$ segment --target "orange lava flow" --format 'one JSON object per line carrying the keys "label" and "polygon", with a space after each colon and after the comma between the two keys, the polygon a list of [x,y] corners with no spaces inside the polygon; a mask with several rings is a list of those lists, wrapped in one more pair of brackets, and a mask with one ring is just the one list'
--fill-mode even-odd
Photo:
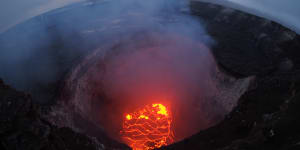
{"label": "orange lava flow", "polygon": [[144,108],[138,110],[135,112],[128,114],[124,117],[123,128],[120,133],[123,140],[134,150],[149,150],[157,148],[173,143],[173,133],[171,129],[172,118],[170,113],[164,105],[160,104],[154,104],[150,105],[146,105]]}

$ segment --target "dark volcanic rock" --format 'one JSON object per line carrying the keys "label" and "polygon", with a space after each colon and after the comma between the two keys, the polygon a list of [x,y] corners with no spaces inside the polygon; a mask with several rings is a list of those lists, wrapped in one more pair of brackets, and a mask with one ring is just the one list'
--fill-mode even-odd
{"label": "dark volcanic rock", "polygon": [[[0,79],[0,149],[3,150],[71,150],[83,150],[118,149],[129,149],[129,148],[121,144],[114,143],[114,145],[104,143],[102,140],[98,142],[87,137],[87,136],[73,131],[69,128],[58,128],[52,125],[47,121],[43,119],[40,115],[40,110],[39,106],[32,103],[31,97],[21,92],[18,92],[6,85]],[[102,137],[107,141],[108,137]]]}
{"label": "dark volcanic rock", "polygon": [[191,6],[194,15],[199,16],[201,20],[204,20],[208,32],[216,42],[213,48],[213,52],[216,58],[217,62],[229,71],[239,77],[244,77],[252,75],[265,75],[276,70],[278,66],[284,57],[283,51],[285,50],[284,48],[279,46],[283,43],[291,40],[296,37],[296,33],[295,33],[280,25],[272,21],[235,10],[233,9],[223,7],[218,5],[199,2],[193,2]]}
{"label": "dark volcanic rock", "polygon": [[[299,99],[300,93],[300,72],[297,70],[291,70],[293,71],[275,72],[263,77],[257,77],[252,83],[250,88],[242,96],[239,100],[238,106],[219,124],[206,130],[202,131],[187,139],[164,148],[162,149],[172,149],[176,150],[183,149],[201,149],[214,150],[218,149],[227,150],[245,150],[262,149],[266,150],[287,149],[294,149],[299,148],[300,136],[300,122],[299,118],[300,110],[300,103]],[[300,64],[295,64],[295,68],[299,68]]]}
{"label": "dark volcanic rock", "polygon": [[234,110],[219,124],[182,141],[161,149],[181,149],[228,150],[247,150],[260,149],[269,150],[284,149],[295,150],[300,148],[300,119],[300,104],[299,98],[300,94],[300,50],[300,36],[293,32],[273,22],[234,10],[211,4],[201,3],[196,2],[193,6],[196,14],[208,21],[207,27],[210,33],[217,41],[213,49],[217,61],[222,68],[229,73],[238,77],[245,77],[256,74],[256,78],[251,84],[247,92],[243,94]]}

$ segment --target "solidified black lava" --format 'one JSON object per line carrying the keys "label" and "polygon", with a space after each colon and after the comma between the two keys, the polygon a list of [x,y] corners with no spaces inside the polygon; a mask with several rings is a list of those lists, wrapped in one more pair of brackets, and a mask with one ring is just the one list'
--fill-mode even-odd
{"label": "solidified black lava", "polygon": [[213,52],[219,65],[227,72],[239,78],[251,76],[256,76],[247,91],[241,97],[238,104],[228,116],[219,124],[182,141],[161,149],[180,149],[231,150],[245,150],[262,149],[269,150],[282,149],[295,150],[300,148],[300,138],[299,134],[300,128],[299,111],[300,103],[299,99],[300,93],[300,65],[299,61],[300,55],[300,36],[276,23],[262,18],[257,17],[234,10],[211,4],[195,3],[192,6],[195,14],[207,20],[208,31],[216,40],[218,44],[213,48]]}
{"label": "solidified black lava", "polygon": [[[205,21],[208,32],[216,41],[216,45],[212,49],[217,62],[223,71],[237,78],[255,77],[250,86],[240,99],[238,104],[233,110],[222,122],[206,130],[200,132],[182,141],[163,148],[176,150],[184,149],[225,150],[282,149],[295,150],[300,148],[300,108],[300,51],[300,36],[293,32],[274,22],[238,11],[213,4],[195,2],[191,4],[194,15]],[[94,149],[129,149],[127,147],[114,141],[99,133],[97,142],[82,134],[77,133],[69,128],[59,128],[53,125],[42,117],[46,110],[47,106],[42,107],[35,102],[42,102],[44,97],[49,101],[53,100],[60,88],[60,82],[72,66],[78,62],[82,54],[72,54],[72,49],[94,49],[98,43],[91,43],[88,38],[97,38],[96,35],[85,36],[76,32],[71,32],[66,35],[60,35],[58,28],[50,23],[59,15],[62,19],[73,13],[71,9],[62,13],[51,13],[37,17],[26,23],[19,25],[0,36],[0,47],[4,50],[13,50],[18,40],[14,40],[9,44],[5,43],[5,38],[17,32],[22,33],[27,27],[45,25],[51,39],[51,43],[42,43],[42,48],[47,47],[50,56],[55,58],[52,63],[59,68],[54,80],[44,83],[32,83],[32,88],[27,91],[33,94],[34,101],[26,94],[17,91],[6,85],[0,79],[0,149],[9,150],[15,149],[30,150],[34,149],[51,150],[69,149],[73,150]],[[97,5],[87,6],[80,5],[72,7],[83,10],[97,7]],[[38,64],[35,59],[43,56],[36,54],[27,65]],[[82,47],[73,46],[78,42],[82,42]],[[32,34],[31,36],[39,36],[43,37],[46,35]],[[1,64],[7,67],[11,64]],[[93,20],[92,16],[89,21]]]}

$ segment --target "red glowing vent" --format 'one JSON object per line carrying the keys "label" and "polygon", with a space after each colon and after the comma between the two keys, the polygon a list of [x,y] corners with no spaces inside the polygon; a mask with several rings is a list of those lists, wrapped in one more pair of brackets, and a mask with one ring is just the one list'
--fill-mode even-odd
{"label": "red glowing vent", "polygon": [[171,129],[172,118],[170,113],[164,105],[160,104],[154,104],[150,105],[147,105],[143,108],[136,111],[132,113],[126,114],[123,124],[123,128],[121,132],[121,136],[125,143],[135,150],[149,150],[173,143],[173,133]]}

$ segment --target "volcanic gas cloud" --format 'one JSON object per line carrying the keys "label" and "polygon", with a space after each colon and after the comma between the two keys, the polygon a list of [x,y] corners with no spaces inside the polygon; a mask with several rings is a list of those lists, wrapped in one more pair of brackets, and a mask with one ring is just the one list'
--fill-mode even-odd
{"label": "volcanic gas cloud", "polygon": [[203,115],[202,103],[206,98],[211,96],[215,91],[215,86],[212,77],[214,70],[214,62],[208,48],[204,45],[184,36],[169,33],[164,35],[157,33],[152,33],[147,37],[152,41],[142,41],[139,43],[134,43],[134,45],[123,46],[112,55],[108,55],[104,62],[105,70],[102,74],[96,75],[96,79],[101,75],[101,85],[103,85],[105,95],[114,101],[112,105],[108,104],[109,109],[119,110],[119,115],[109,113],[101,117],[120,118],[121,121],[125,119],[125,121],[111,124],[105,120],[103,124],[109,128],[116,127],[121,124],[121,140],[131,146],[141,149],[141,147],[149,148],[158,147],[168,144],[193,134],[198,131],[208,126],[210,120]]}
{"label": "volcanic gas cloud", "polygon": [[[63,108],[70,113],[71,109],[77,115],[95,124],[113,138],[127,144],[135,149],[152,149],[167,145],[192,135],[199,131],[208,127],[220,120],[217,116],[229,112],[224,107],[222,102],[216,101],[217,86],[215,78],[217,68],[209,48],[212,40],[205,31],[200,21],[188,15],[178,11],[180,5],[176,5],[182,1],[174,0],[151,0],[147,1],[133,0],[126,0],[122,6],[112,2],[113,14],[104,21],[105,27],[90,32],[98,32],[106,37],[98,37],[99,41],[104,41],[98,48],[84,58],[72,71],[66,82],[63,98],[68,104]],[[76,126],[76,117],[73,116],[71,126]],[[183,8],[188,8],[185,4]]]}

